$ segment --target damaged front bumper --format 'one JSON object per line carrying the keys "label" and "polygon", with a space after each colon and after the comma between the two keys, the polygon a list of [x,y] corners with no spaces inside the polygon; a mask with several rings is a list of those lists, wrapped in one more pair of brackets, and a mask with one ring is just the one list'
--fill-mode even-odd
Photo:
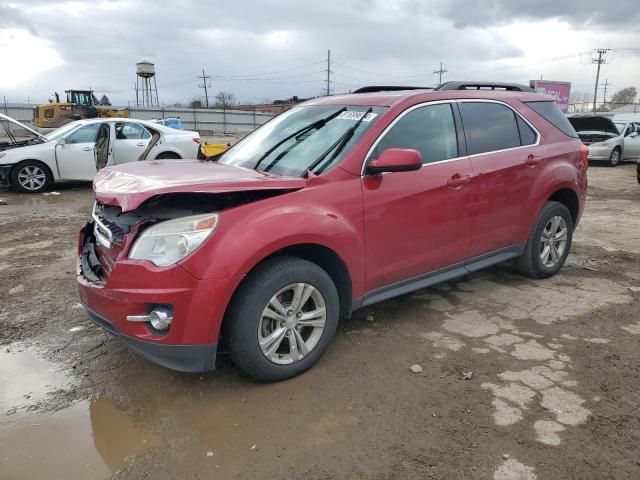
{"label": "damaged front bumper", "polygon": [[[220,327],[226,306],[233,290],[240,280],[232,279],[214,279],[200,280],[195,278],[178,265],[159,268],[147,261],[119,259],[106,274],[102,269],[93,231],[94,223],[90,222],[79,232],[77,267],[78,298],[92,321],[106,331],[116,336],[134,352],[164,367],[185,372],[201,372],[215,369],[215,360]],[[127,321],[127,316],[144,315],[157,305],[169,305],[173,310],[173,320],[168,330],[160,332],[146,322]]]}

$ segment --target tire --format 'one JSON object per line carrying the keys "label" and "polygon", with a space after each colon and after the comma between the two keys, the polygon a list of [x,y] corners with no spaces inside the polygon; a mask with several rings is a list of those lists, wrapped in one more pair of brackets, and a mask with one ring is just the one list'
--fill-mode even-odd
{"label": "tire", "polygon": [[158,155],[157,155],[156,159],[179,159],[183,158],[178,154],[173,152],[163,152]]}
{"label": "tire", "polygon": [[19,192],[28,193],[40,193],[47,189],[53,182],[53,178],[50,170],[41,162],[33,160],[27,160],[17,164],[11,171],[11,183]]}
{"label": "tire", "polygon": [[[299,258],[284,256],[267,260],[253,271],[235,293],[226,316],[223,334],[226,347],[234,363],[248,375],[261,382],[275,382],[296,376],[306,371],[318,361],[334,338],[339,318],[339,296],[335,285],[327,272],[315,264]],[[307,300],[297,308],[293,294],[298,285],[304,285],[303,296],[307,293]],[[320,316],[323,303],[325,311],[324,323]],[[293,349],[290,337],[296,345]],[[300,355],[308,347],[309,352]],[[278,308],[281,313],[273,314]],[[309,321],[316,326],[308,326]],[[274,297],[278,301],[272,304]],[[309,318],[304,319],[305,312]]]}
{"label": "tire", "polygon": [[[550,201],[544,205],[528,240],[523,254],[514,261],[516,268],[521,274],[529,277],[539,279],[551,277],[557,273],[563,265],[570,250],[573,230],[573,222],[572,217],[567,207],[561,203]],[[554,237],[555,251],[548,243],[556,221],[558,222]],[[566,234],[560,235],[563,228]],[[558,240],[563,238],[564,241]]]}
{"label": "tire", "polygon": [[608,165],[611,167],[615,167],[620,163],[621,157],[621,152],[620,148],[616,147],[611,153],[608,161]]}

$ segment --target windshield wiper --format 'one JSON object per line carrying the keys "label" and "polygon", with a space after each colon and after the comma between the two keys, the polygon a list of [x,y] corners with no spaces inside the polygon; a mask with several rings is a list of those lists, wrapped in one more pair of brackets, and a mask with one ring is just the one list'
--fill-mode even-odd
{"label": "windshield wiper", "polygon": [[322,128],[328,122],[339,115],[340,113],[344,112],[348,108],[344,107],[339,110],[326,117],[316,121],[296,131],[278,142],[265,152],[258,160],[252,169],[257,170],[259,166],[265,158],[267,158],[270,154],[287,141],[294,137],[296,137],[311,130],[316,129]]}
{"label": "windshield wiper", "polygon": [[369,108],[357,121],[354,125],[350,128],[333,144],[312,162],[307,169],[307,173],[314,170],[331,151],[335,149],[335,150],[329,159],[324,164],[330,164],[339,154],[352,137],[357,129],[363,121],[367,115],[373,111],[372,107]]}

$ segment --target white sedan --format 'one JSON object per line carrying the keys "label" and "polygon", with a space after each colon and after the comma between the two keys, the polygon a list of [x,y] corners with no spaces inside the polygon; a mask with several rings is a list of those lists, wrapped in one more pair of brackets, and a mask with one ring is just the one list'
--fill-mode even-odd
{"label": "white sedan", "polygon": [[115,118],[105,119],[77,120],[40,137],[39,143],[0,151],[0,185],[11,185],[19,191],[32,193],[41,192],[54,182],[70,180],[93,180],[98,170],[104,167],[140,160],[165,159],[196,159],[200,140],[199,132],[174,129],[155,123],[140,120]]}

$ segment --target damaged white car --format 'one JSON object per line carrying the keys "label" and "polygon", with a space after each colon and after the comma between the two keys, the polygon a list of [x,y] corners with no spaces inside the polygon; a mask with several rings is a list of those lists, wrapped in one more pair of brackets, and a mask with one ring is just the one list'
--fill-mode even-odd
{"label": "damaged white car", "polygon": [[98,170],[104,167],[140,160],[163,159],[196,159],[200,140],[199,132],[179,130],[140,120],[113,118],[103,119],[80,120],[66,125],[44,136],[32,131],[37,137],[31,140],[18,140],[14,134],[8,135],[12,130],[1,129],[0,136],[0,185],[9,185],[20,191],[30,193],[42,192],[54,182],[70,180],[93,180]]}
{"label": "damaged white car", "polygon": [[615,122],[607,116],[594,114],[574,114],[567,118],[577,132],[580,139],[589,148],[588,161],[604,161],[614,168],[622,160],[636,159],[640,157],[640,124],[636,122]]}

